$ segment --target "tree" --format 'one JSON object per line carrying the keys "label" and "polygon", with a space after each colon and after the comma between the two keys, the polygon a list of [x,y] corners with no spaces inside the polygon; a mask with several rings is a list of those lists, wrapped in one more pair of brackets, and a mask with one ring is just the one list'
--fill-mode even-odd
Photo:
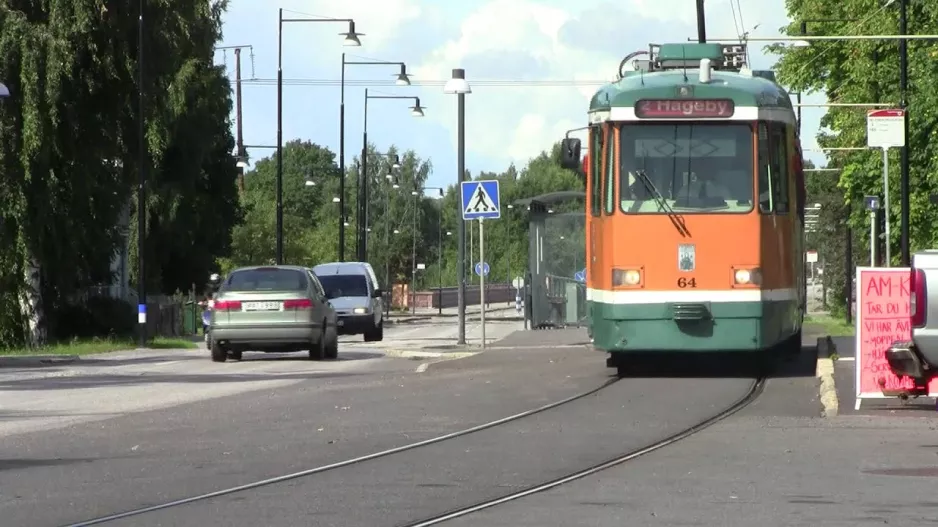
{"label": "tree", "polygon": [[[781,56],[777,66],[778,79],[791,90],[806,93],[823,90],[832,102],[855,103],[899,103],[899,59],[895,40],[817,42],[808,48],[773,47]],[[938,187],[938,181],[926,176],[938,169],[938,143],[931,140],[932,132],[938,125],[938,94],[931,88],[938,80],[938,67],[931,44],[909,40],[909,135],[906,140],[910,158],[910,244],[912,250],[933,246],[938,236],[930,220],[938,210],[927,199]],[[868,231],[868,215],[862,206],[864,195],[883,195],[882,154],[878,150],[835,152],[829,156],[828,166],[842,169],[836,185],[843,198],[840,221],[847,217],[855,235]],[[789,18],[795,22],[781,29],[785,34],[798,35],[800,20],[849,20],[857,13],[876,12],[876,16],[864,17],[862,29],[863,34],[894,34],[898,23],[897,8],[882,9],[879,0],[787,0]],[[819,132],[818,141],[822,147],[853,147],[866,145],[866,117],[863,108],[830,108],[820,123],[830,130]],[[938,29],[938,11],[930,2],[910,2],[909,18],[917,33],[928,33]],[[809,22],[811,35],[842,35],[857,32],[855,21]],[[889,179],[891,224],[899,226],[899,178],[895,169]],[[894,263],[898,263],[899,229],[893,227],[890,242]],[[898,167],[898,152],[894,148],[890,153],[891,166]],[[836,290],[843,285],[843,272],[836,282],[827,284]],[[825,270],[825,280],[831,269],[830,264]],[[827,213],[835,214],[832,203]],[[847,233],[836,231],[843,238]]]}
{"label": "tree", "polygon": [[[0,77],[12,93],[0,106],[0,196],[5,208],[0,213],[0,241],[5,249],[0,257],[0,347],[44,343],[49,328],[56,328],[56,313],[90,286],[110,281],[110,260],[126,234],[121,219],[134,213],[133,192],[138,171],[136,83],[138,14],[134,5],[110,0],[79,2],[10,0],[0,7]],[[148,59],[145,70],[148,162],[153,200],[147,203],[151,230],[149,246],[157,263],[152,282],[173,288],[203,275],[209,261],[226,251],[226,227],[239,216],[226,180],[234,182],[230,154],[232,142],[226,126],[231,99],[221,72],[211,66],[213,45],[220,39],[221,15],[228,2],[149,1],[145,42]],[[213,241],[196,234],[183,239],[192,228],[221,229]],[[178,244],[167,251],[163,245],[174,241]],[[178,245],[190,243],[188,254]],[[181,213],[191,207],[198,212]]]}
{"label": "tree", "polygon": [[[309,142],[295,140],[284,144],[282,173],[284,261],[289,264],[311,265],[336,259],[337,249],[337,206],[332,200],[337,194],[337,177],[339,173],[334,154],[328,149]],[[276,262],[276,155],[260,159],[251,171],[245,173],[245,190],[240,200],[245,211],[244,222],[233,229],[232,236],[232,256],[224,262],[223,271],[228,271],[236,266],[268,264]]]}

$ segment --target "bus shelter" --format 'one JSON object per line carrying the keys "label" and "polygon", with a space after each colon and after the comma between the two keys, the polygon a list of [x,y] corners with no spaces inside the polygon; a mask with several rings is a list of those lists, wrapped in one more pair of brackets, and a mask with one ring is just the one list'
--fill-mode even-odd
{"label": "bus shelter", "polygon": [[545,194],[513,202],[516,207],[527,207],[529,219],[529,232],[528,270],[525,282],[525,315],[532,329],[543,329],[586,325],[588,312],[586,304],[585,273],[585,193],[577,191],[564,191]]}

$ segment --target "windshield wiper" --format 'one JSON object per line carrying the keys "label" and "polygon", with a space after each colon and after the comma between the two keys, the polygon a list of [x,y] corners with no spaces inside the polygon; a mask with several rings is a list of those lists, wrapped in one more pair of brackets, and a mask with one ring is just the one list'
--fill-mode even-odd
{"label": "windshield wiper", "polygon": [[690,237],[690,233],[686,226],[682,217],[676,213],[654,184],[644,169],[640,169],[633,172],[642,182],[648,192],[654,199],[660,210],[664,211],[675,227],[682,236]]}

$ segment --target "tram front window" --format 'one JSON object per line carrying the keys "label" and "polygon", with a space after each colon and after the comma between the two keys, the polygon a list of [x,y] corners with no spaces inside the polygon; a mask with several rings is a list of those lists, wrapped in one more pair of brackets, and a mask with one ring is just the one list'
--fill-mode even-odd
{"label": "tram front window", "polygon": [[620,164],[620,206],[622,211],[629,214],[649,214],[666,212],[658,200],[662,199],[677,213],[749,213],[753,208],[753,165],[753,131],[750,125],[741,123],[683,123],[647,123],[625,124],[621,127]]}

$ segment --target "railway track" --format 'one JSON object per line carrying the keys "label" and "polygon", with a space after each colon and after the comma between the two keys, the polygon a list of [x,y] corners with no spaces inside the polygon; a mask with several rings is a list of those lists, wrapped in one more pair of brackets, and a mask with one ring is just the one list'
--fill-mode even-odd
{"label": "railway track", "polygon": [[303,478],[385,457],[454,439],[542,413],[576,401],[597,393],[621,380],[616,378],[612,378],[594,388],[566,398],[523,412],[440,436],[361,456],[286,474],[237,486],[144,507],[138,508],[94,518],[68,525],[67,527],[82,527],[96,525],[190,504],[215,498],[260,488],[284,482]]}
{"label": "railway track", "polygon": [[694,434],[719,422],[746,407],[760,395],[764,387],[765,378],[763,377],[754,381],[748,393],[732,405],[713,416],[669,437],[638,449],[629,451],[609,460],[594,466],[574,472],[560,478],[494,499],[484,501],[471,506],[461,508],[439,515],[419,521],[405,524],[401,527],[428,527],[466,516],[535,494],[559,487],[623,464],[687,438]]}
{"label": "railway track", "polygon": [[[523,412],[440,436],[365,455],[228,488],[97,517],[67,525],[67,527],[82,527],[102,524],[144,515],[238,493],[242,493],[293,480],[301,479],[436,444],[531,417],[598,393],[621,380],[613,378],[590,390]],[[599,464],[573,472],[549,482],[539,484],[496,498],[413,522],[405,523],[405,527],[428,527],[494,507],[567,484],[630,461],[684,439],[726,418],[742,409],[755,400],[763,391],[765,377],[756,378],[744,396],[714,415],[664,439],[638,449],[631,450]]]}

